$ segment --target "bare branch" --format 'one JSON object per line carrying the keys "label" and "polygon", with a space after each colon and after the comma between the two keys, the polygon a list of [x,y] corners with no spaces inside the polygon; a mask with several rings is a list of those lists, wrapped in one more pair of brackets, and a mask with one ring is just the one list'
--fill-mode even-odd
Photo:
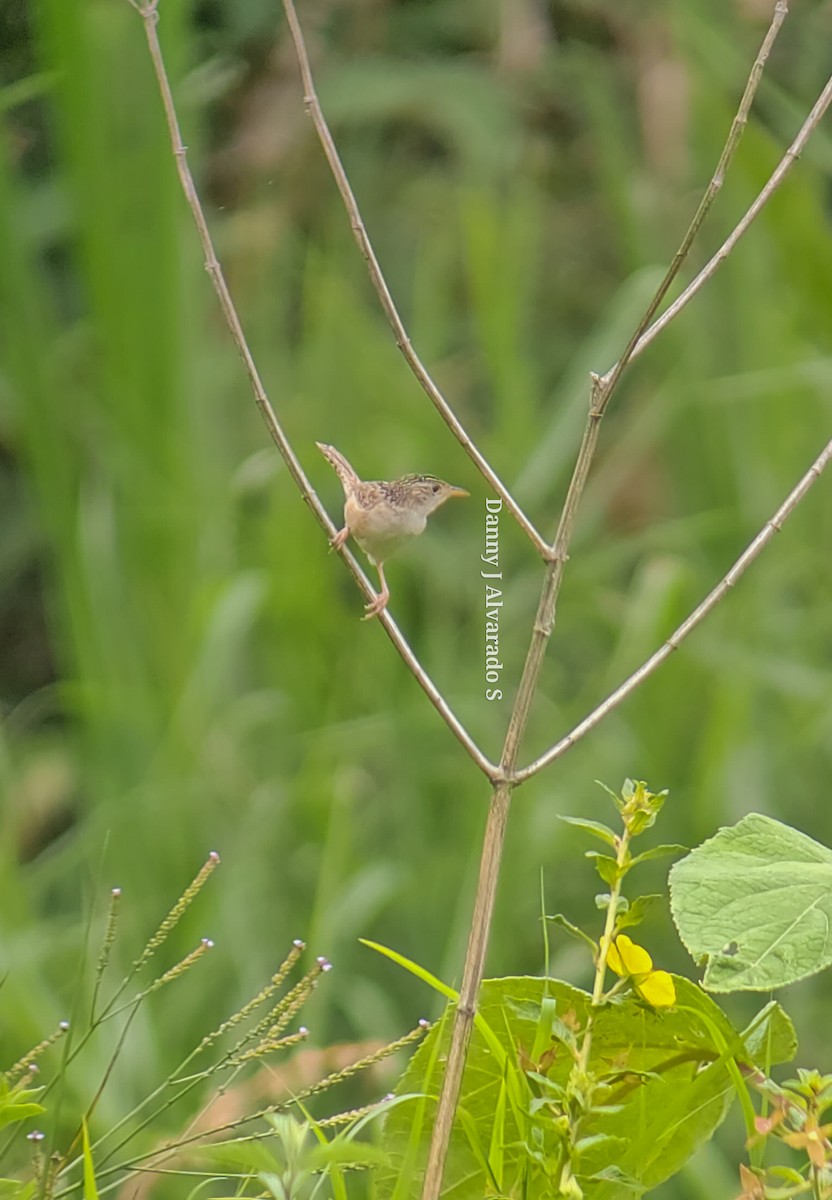
{"label": "bare branch", "polygon": [[820,476],[832,458],[832,439],[821,453],[775,513],[736,561],[726,575],[656,652],[567,735],[528,766],[516,772],[512,782],[522,783],[556,760],[597,725],[667,659],[681,643],[719,603],[771,540]]}
{"label": "bare branch", "polygon": [[[604,377],[593,377],[588,418],[554,542],[550,546],[535,529],[468,436],[412,348],[368,238],[356,202],[319,105],[293,0],[283,0],[302,74],[306,101],[376,291],[407,363],[456,438],[548,563],[531,640],[498,766],[489,761],[456,718],[386,612],[380,618],[398,652],[457,739],[493,785],[473,917],[450,1050],[436,1116],[422,1200],[438,1200],[484,963],[513,788],[562,755],[646,678],[728,592],[812,486],[832,456],[832,441],[725,577],[655,655],[566,737],[526,768],[515,768],[548,641],[554,628],[558,595],[577,513],[595,453],[601,420],[626,365],[646,346],[717,268],[787,173],[832,99],[831,80],[788,152],[751,209],[714,259],[680,298],[656,323],[649,324],[678,272],[719,189],[745,124],[763,67],[788,8],[785,0],[778,1],[770,28],[758,54],[716,171],[662,283],[619,361]],[[156,33],[156,0],[129,0],[141,13],[165,108],[177,169],[202,242],[206,265],[266,423],[298,487],[328,536],[336,532],[293,452],[263,389],[217,260],[187,162]],[[353,555],[343,548],[342,556],[367,597],[374,593]]]}
{"label": "bare branch", "polygon": [[[158,0],[130,0],[142,18],[149,50],[163,104],[174,157],[182,189],[195,222],[204,253],[205,265],[217,294],[224,317],[244,365],[255,399],[271,435],[299,491],[330,540],[337,531],[296,456],[267,395],[249,348],[212,242],[209,229],[189,167],[158,36]],[[422,666],[391,616],[386,612],[381,615],[381,623],[403,661],[453,734],[482,772],[493,782],[503,774],[484,754],[451,709],[439,690]],[[345,547],[339,552],[368,600],[374,598],[375,592],[354,556]]]}
{"label": "bare branch", "polygon": [[546,540],[537,530],[479,450],[455,414],[415,351],[393,300],[365,227],[359,208],[318,99],[303,35],[292,0],[282,0],[297,56],[304,89],[304,103],[311,117],[331,171],[343,201],[355,239],[366,262],[369,275],[382,307],[395,336],[396,343],[414,375],[450,430],[488,483],[503,500],[507,508],[544,559],[549,559],[550,548]]}
{"label": "bare branch", "polygon": [[769,26],[751,70],[736,114],[713,175],[669,268],[619,360],[602,378],[602,408],[606,405],[623,371],[631,360],[643,347],[643,336],[684,262],[703,222],[723,185],[726,173],[747,124],[749,113],[773,45],[788,12],[788,0],[778,0]]}
{"label": "bare branch", "polygon": [[[634,359],[675,319],[708,280],[712,277],[759,214],[795,164],[810,137],[832,103],[832,77],[830,77],[802,127],[764,187],[730,235],[696,277],[673,303],[639,338],[629,357]],[[602,385],[608,379],[613,377],[617,369],[617,363],[602,378]]]}
{"label": "bare branch", "polygon": [[485,833],[479,880],[449,1052],[432,1135],[421,1200],[439,1200],[443,1172],[460,1090],[479,988],[483,977],[490,925],[515,774],[515,764],[536,689],[546,649],[556,622],[557,602],[577,514],[595,454],[603,414],[642,335],[686,257],[695,236],[722,183],[722,177],[738,143],[768,54],[786,14],[787,4],[780,2],[753,66],[713,178],[676,253],[670,267],[615,368],[603,379],[593,375],[588,418],[546,569],[531,640],[500,759],[500,768],[509,782],[495,782]]}

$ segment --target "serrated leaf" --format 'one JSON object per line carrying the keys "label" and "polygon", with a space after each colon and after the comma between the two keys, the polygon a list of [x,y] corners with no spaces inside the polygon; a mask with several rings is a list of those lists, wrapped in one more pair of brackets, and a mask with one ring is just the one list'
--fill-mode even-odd
{"label": "serrated leaf", "polygon": [[609,846],[616,848],[618,840],[613,830],[602,823],[591,820],[564,816],[558,818],[565,823],[585,831],[605,842]]}
{"label": "serrated leaf", "polygon": [[680,937],[695,960],[707,955],[703,986],[712,991],[771,990],[813,975],[832,963],[832,851],[802,833],[761,814],[751,814],[732,827],[723,829],[671,868],[671,909]]}

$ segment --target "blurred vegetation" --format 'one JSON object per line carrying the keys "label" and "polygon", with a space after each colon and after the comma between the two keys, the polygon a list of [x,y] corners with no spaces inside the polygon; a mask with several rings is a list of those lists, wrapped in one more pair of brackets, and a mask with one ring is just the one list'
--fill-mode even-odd
{"label": "blurred vegetation", "polygon": [[[123,888],[126,962],[212,848],[224,859],[216,884],[171,940],[171,962],[206,932],[217,942],[199,999],[201,1029],[256,991],[296,935],[337,967],[306,1016],[317,1042],[395,1036],[435,1010],[432,996],[356,943],[360,934],[390,945],[452,982],[460,966],[487,791],[374,624],[360,624],[360,597],[305,510],[265,433],[217,311],[174,172],[140,22],[126,0],[8,0],[0,9],[0,565],[0,972],[0,1015],[10,1062],[67,1014],[88,911],[115,884]],[[584,422],[590,370],[610,366],[670,257],[715,163],[772,6],[759,0],[361,0],[310,0],[300,6],[325,107],[379,255],[414,342],[478,443],[542,529],[553,528]],[[509,687],[502,704],[483,699],[482,484],[408,373],[383,322],[304,108],[294,60],[277,0],[161,0],[161,33],[192,164],[250,344],[287,430],[334,516],[341,491],[313,441],[333,441],[368,478],[426,469],[470,488],[473,499],[448,510],[389,568],[394,612],[424,663],[484,748],[497,755],[537,601],[540,565],[506,515],[500,534],[507,583],[501,641]],[[650,653],[724,572],[821,449],[832,412],[831,138],[828,124],[717,278],[630,372],[609,414],[581,516],[526,753],[543,750]],[[626,774],[671,789],[662,838],[692,844],[751,809],[773,814],[831,844],[832,494],[822,483],[721,608],[638,694],[515,801],[490,957],[490,974],[540,972],[539,872],[550,910],[592,911],[593,873],[558,814],[602,811],[596,777],[617,788]],[[734,166],[690,268],[716,248],[766,179],[825,81],[832,24],[829,4],[805,2],[787,20]],[[167,996],[164,1022],[145,1021],[109,1106],[115,1115],[190,1042],[194,989]],[[803,1034],[802,1061],[828,1069],[828,979],[784,998]],[[729,1195],[733,1168],[714,1148],[672,1195]],[[643,938],[662,967],[691,971],[665,916],[646,926]],[[586,966],[569,944],[554,943],[552,973],[584,985]]]}

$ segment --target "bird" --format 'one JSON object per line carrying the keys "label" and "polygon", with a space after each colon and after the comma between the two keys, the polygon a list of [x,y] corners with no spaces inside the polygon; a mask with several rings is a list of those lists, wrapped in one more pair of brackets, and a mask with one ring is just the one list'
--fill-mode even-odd
{"label": "bird", "polygon": [[397,550],[424,531],[428,516],[450,498],[469,496],[467,491],[431,475],[410,474],[393,481],[362,481],[342,453],[333,446],[316,442],[317,447],[336,471],[344,490],[344,526],[330,541],[331,548],[338,550],[352,536],[378,571],[381,591],[366,607],[363,621],[378,616],[387,606],[390,594],[384,571],[384,563]]}

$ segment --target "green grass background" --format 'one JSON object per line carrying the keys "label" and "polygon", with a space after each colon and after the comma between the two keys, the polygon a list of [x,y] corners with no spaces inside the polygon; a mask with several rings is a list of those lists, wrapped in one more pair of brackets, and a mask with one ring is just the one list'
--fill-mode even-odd
{"label": "green grass background", "polygon": [[[361,935],[389,944],[450,981],[458,980],[488,791],[374,624],[360,624],[360,597],[296,493],[263,427],[222,324],[173,168],[139,19],[126,0],[13,0],[0,12],[0,706],[0,941],[4,1059],[12,1060],[69,1011],[87,911],[115,883],[124,888],[123,965],[213,848],[224,865],[169,947],[170,962],[210,933],[214,955],[135,1031],[103,1113],[113,1115],[160,1077],[210,1023],[258,988],[295,936],[336,963],[306,1018],[318,1043],[397,1034],[437,1008],[432,995],[357,943]],[[541,528],[553,530],[585,418],[589,373],[613,362],[677,244],[716,160],[768,17],[768,4],[686,0],[640,4],[607,0],[387,0],[355,5],[319,0],[299,5],[326,110],[382,263],[415,345],[477,442]],[[541,566],[507,515],[502,523],[504,702],[484,701],[482,553],[486,489],[406,369],[383,321],[308,119],[280,7],[269,0],[161,0],[161,34],[191,161],[230,286],[271,398],[314,484],[337,518],[340,488],[313,441],[333,441],[368,478],[427,469],[471,490],[389,567],[394,613],[421,659],[486,752],[497,756],[536,606]],[[556,740],[662,642],[765,522],[829,436],[832,386],[831,140],[828,122],[719,276],[628,374],[609,413],[580,518],[524,759]],[[654,678],[568,756],[516,794],[489,959],[489,974],[541,971],[540,872],[548,906],[594,929],[597,880],[559,814],[608,815],[596,778],[616,787],[627,774],[671,790],[659,839],[693,844],[750,810],[768,812],[831,844],[832,493],[824,480],[726,602]],[[764,182],[820,89],[832,23],[828,4],[794,5],[724,192],[693,255],[691,270],[716,248]],[[831,1068],[825,1019],[830,981],[821,977],[782,998],[800,1022],[803,1064]],[[665,1192],[678,1197],[733,1195],[731,1140]],[[665,915],[645,926],[643,939],[664,967],[692,971]],[[570,944],[553,939],[552,971],[585,985],[590,966]],[[102,1065],[93,1058],[74,1086],[93,1089]],[[661,890],[664,872],[650,866],[643,888]]]}

